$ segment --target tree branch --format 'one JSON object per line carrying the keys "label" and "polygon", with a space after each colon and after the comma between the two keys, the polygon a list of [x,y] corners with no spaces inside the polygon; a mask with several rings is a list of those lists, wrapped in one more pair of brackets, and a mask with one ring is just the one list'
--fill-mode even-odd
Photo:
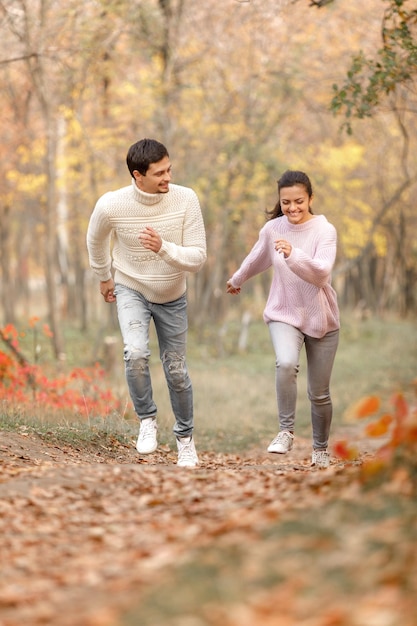
{"label": "tree branch", "polygon": [[25,61],[31,58],[35,58],[39,56],[41,56],[37,53],[30,53],[32,54],[25,55],[18,57],[8,59],[0,60],[0,66],[22,61]]}
{"label": "tree branch", "polygon": [[334,1],[335,0],[310,0],[310,6],[315,6],[318,8],[320,8]]}
{"label": "tree branch", "polygon": [[30,368],[30,364],[27,359],[13,343],[12,339],[5,334],[3,330],[0,327],[0,338],[6,345],[12,353],[21,367],[26,368],[25,373],[28,384],[35,390],[36,387],[35,379],[29,368]]}

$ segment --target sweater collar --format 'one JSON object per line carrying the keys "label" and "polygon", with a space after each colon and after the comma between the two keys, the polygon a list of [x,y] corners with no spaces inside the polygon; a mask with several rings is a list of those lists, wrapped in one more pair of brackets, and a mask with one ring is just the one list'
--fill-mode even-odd
{"label": "sweater collar", "polygon": [[312,228],[314,229],[316,227],[312,225],[319,220],[323,220],[324,215],[313,215],[313,217],[305,222],[304,222],[300,224],[291,224],[288,219],[287,216],[284,216],[285,220],[286,220],[288,229],[290,230],[297,231],[301,231],[308,230]]}
{"label": "sweater collar", "polygon": [[154,194],[150,194],[140,190],[137,186],[134,178],[132,178],[132,184],[134,191],[135,196],[138,201],[143,204],[148,205],[153,205],[161,201],[165,194],[158,193]]}

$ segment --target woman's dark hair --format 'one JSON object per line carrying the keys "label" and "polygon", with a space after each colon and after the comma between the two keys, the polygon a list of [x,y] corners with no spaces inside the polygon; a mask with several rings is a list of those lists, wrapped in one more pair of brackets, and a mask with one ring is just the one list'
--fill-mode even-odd
{"label": "woman's dark hair", "polygon": [[156,163],[163,159],[165,156],[169,156],[167,149],[163,144],[153,139],[149,139],[145,138],[137,142],[130,147],[128,151],[126,160],[129,171],[132,176],[134,170],[139,171],[141,175],[146,175],[148,168],[152,163]]}
{"label": "woman's dark hair", "polygon": [[[296,185],[300,185],[304,186],[308,194],[309,198],[311,198],[313,194],[312,184],[308,176],[304,172],[296,170],[288,170],[282,174],[278,181],[278,200],[274,208],[270,211],[266,210],[267,219],[271,220],[272,219],[283,216],[280,203],[280,192],[282,188],[292,187]],[[312,213],[311,208],[308,212]]]}

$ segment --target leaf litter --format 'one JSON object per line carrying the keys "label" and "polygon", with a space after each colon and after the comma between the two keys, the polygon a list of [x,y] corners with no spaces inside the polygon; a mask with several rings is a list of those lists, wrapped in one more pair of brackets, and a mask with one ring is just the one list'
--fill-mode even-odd
{"label": "leaf litter", "polygon": [[363,487],[360,471],[361,461],[371,455],[365,445],[358,460],[349,462],[333,459],[330,468],[322,471],[310,468],[310,442],[299,437],[293,451],[284,457],[255,449],[241,455],[199,451],[201,466],[192,470],[175,467],[176,452],[166,444],[147,457],[139,457],[133,445],[77,446],[51,444],[33,434],[0,433],[0,626],[34,625],[73,626],[161,626],[165,624],[176,626],[414,626],[417,613],[416,504],[407,487],[407,478],[399,470],[390,480],[375,487]]}

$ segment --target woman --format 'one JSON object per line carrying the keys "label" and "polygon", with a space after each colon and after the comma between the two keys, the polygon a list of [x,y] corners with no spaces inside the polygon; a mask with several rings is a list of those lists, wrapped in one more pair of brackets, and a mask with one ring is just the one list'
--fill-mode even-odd
{"label": "woman", "polygon": [[243,282],[273,266],[273,278],[264,313],[264,320],[268,325],[276,357],[276,389],[279,419],[279,432],[268,447],[268,452],[282,454],[291,450],[293,446],[300,351],[304,343],[307,358],[308,394],[311,405],[311,415],[313,439],[312,465],[321,468],[329,467],[328,442],[332,418],[332,403],[329,389],[331,374],[339,338],[339,314],[336,294],[331,285],[331,273],[336,257],[337,235],[336,230],[323,215],[314,215],[312,211],[313,190],[309,177],[304,172],[288,170],[284,173],[278,182],[278,201],[274,209],[268,213],[269,220],[260,231],[258,240],[240,267],[227,282],[227,292],[235,295],[240,293]]}

